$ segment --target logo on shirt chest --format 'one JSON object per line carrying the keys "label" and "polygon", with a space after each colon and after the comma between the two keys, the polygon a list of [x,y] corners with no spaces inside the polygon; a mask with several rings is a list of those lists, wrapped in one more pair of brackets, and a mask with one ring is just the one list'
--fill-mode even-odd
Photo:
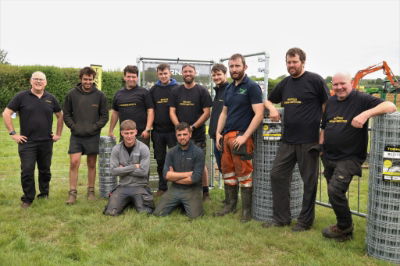
{"label": "logo on shirt chest", "polygon": [[168,98],[160,98],[157,102],[157,104],[163,104],[168,103]]}
{"label": "logo on shirt chest", "polygon": [[246,95],[247,93],[247,89],[245,88],[239,88],[238,90],[238,94],[242,95]]}
{"label": "logo on shirt chest", "polygon": [[287,98],[284,102],[285,105],[292,104],[301,104],[302,102],[302,101],[296,98],[292,97],[293,98]]}
{"label": "logo on shirt chest", "polygon": [[335,118],[329,120],[329,123],[347,123],[348,121],[348,120],[341,116],[338,116],[334,117]]}
{"label": "logo on shirt chest", "polygon": [[136,103],[122,103],[124,104],[119,104],[119,107],[127,107],[136,106]]}
{"label": "logo on shirt chest", "polygon": [[179,104],[179,105],[184,106],[194,106],[194,103],[193,102],[189,100],[189,101],[184,100],[180,103]]}

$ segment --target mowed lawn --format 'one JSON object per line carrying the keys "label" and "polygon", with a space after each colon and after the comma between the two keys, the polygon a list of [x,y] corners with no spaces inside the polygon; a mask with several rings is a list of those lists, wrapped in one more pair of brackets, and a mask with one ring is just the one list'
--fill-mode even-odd
{"label": "mowed lawn", "polygon": [[[191,222],[177,210],[171,216],[161,218],[138,214],[133,210],[128,210],[124,215],[117,217],[106,217],[102,213],[107,200],[99,198],[93,202],[86,201],[86,184],[85,157],[80,172],[77,204],[69,207],[63,202],[67,199],[69,161],[67,153],[69,138],[69,130],[65,129],[61,140],[55,144],[52,171],[51,192],[49,200],[36,200],[28,210],[20,209],[20,197],[22,193],[20,182],[19,162],[16,144],[12,142],[1,121],[0,142],[0,265],[384,265],[388,263],[367,256],[365,247],[366,227],[366,218],[354,217],[355,227],[354,240],[343,243],[327,240],[321,236],[321,231],[325,226],[335,223],[335,217],[332,210],[321,206],[316,206],[316,219],[314,227],[308,232],[292,233],[290,228],[263,229],[260,221],[254,221],[244,224],[239,222],[240,212],[223,217],[212,217],[213,212],[220,208],[223,197],[223,191],[216,188],[211,191],[211,200],[205,204],[205,216]],[[361,210],[365,212],[367,197],[366,191],[368,171],[361,180],[362,194]],[[322,194],[326,201],[325,189],[323,185]],[[13,123],[17,127],[17,119]],[[106,135],[107,129],[101,134]],[[352,206],[356,202],[352,199]]]}

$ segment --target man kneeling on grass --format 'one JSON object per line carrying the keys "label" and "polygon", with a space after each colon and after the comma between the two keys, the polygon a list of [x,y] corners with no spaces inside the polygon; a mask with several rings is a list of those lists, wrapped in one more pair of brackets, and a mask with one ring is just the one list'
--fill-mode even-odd
{"label": "man kneeling on grass", "polygon": [[171,186],[162,196],[159,203],[154,212],[155,215],[160,216],[165,216],[171,213],[178,206],[183,205],[185,211],[188,217],[192,219],[203,215],[202,192],[202,176],[205,164],[204,157],[202,150],[190,141],[192,133],[189,124],[182,122],[175,126],[175,132],[178,144],[167,153],[163,171],[163,174],[166,180],[172,182]]}
{"label": "man kneeling on grass", "polygon": [[103,213],[106,215],[116,216],[121,214],[125,208],[131,205],[139,212],[152,213],[154,206],[152,193],[148,185],[150,180],[148,176],[150,161],[150,155],[149,148],[143,143],[136,139],[137,130],[135,121],[130,120],[126,120],[121,123],[120,128],[121,134],[123,141],[115,146],[112,151],[110,162],[111,174],[120,177],[119,184],[110,194],[109,201]]}

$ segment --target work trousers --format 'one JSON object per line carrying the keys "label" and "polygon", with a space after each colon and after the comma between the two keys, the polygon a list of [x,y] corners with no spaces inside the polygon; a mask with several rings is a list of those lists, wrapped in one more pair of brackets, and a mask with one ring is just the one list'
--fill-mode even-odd
{"label": "work trousers", "polygon": [[335,213],[337,220],[337,226],[343,230],[348,228],[352,226],[352,218],[346,194],[347,191],[354,175],[361,176],[361,162],[357,160],[351,159],[335,161],[323,158],[322,160],[324,167],[324,175],[326,178],[328,185],[328,192],[329,200]]}
{"label": "work trousers", "polygon": [[132,186],[126,185],[124,186],[118,186],[110,193],[110,197],[107,205],[103,213],[106,215],[116,216],[122,214],[125,208],[131,206],[136,209],[137,212],[142,213],[140,212],[152,213],[154,208],[153,197],[150,188],[141,186]]}
{"label": "work trousers", "polygon": [[315,213],[315,202],[318,180],[318,169],[319,147],[318,143],[304,144],[292,144],[282,143],[279,148],[271,170],[271,184],[273,199],[273,218],[277,224],[288,225],[291,223],[290,203],[290,190],[293,170],[296,163],[297,162],[304,185],[302,208],[297,221],[302,227],[311,227],[314,221]]}
{"label": "work trousers", "polygon": [[192,219],[196,218],[204,214],[203,208],[203,204],[202,187],[200,186],[183,188],[177,187],[172,184],[167,192],[162,195],[160,200],[154,212],[154,215],[159,216],[167,216],[176,208],[183,205],[185,211],[187,216]]}
{"label": "work trousers", "polygon": [[[245,155],[239,155],[233,150],[235,149],[233,143],[239,133],[238,131],[232,131],[224,134],[223,145],[223,149],[221,163],[221,170],[223,174],[224,184],[232,186],[248,187],[252,187],[252,180],[253,167],[251,159],[244,159],[243,156]],[[246,151],[248,155],[252,155],[254,147],[253,139],[250,137],[242,146]]]}
{"label": "work trousers", "polygon": [[38,176],[40,196],[46,197],[49,193],[49,185],[51,178],[51,174],[50,170],[52,157],[53,141],[49,140],[47,141],[30,141],[23,143],[18,144],[18,150],[21,162],[21,182],[24,195],[20,198],[24,202],[32,202],[34,199],[36,194],[34,174],[35,168],[36,162],[38,167],[39,178]]}
{"label": "work trousers", "polygon": [[152,141],[153,143],[154,157],[157,163],[157,171],[159,178],[159,185],[158,189],[164,191],[168,190],[167,181],[163,175],[163,169],[165,161],[167,150],[167,146],[169,150],[177,144],[175,132],[160,132],[153,130],[151,136]]}
{"label": "work trousers", "polygon": [[213,149],[215,158],[218,168],[219,171],[221,171],[221,161],[222,153],[221,151],[217,149],[216,144],[216,139],[213,139]]}

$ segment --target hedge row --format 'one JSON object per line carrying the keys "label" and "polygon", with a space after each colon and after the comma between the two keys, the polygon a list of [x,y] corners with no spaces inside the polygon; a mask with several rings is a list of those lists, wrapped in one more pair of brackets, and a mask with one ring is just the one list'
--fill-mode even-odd
{"label": "hedge row", "polygon": [[[31,88],[30,87],[30,78],[32,73],[36,71],[41,71],[45,73],[47,78],[47,83],[46,90],[54,95],[62,105],[64,101],[65,96],[79,81],[79,69],[73,68],[62,68],[51,66],[17,66],[0,64],[0,108],[3,109],[17,92]],[[123,79],[122,80],[123,72],[115,71],[103,71],[102,78],[102,90],[107,97],[110,108],[112,99],[116,91],[121,88]]]}

